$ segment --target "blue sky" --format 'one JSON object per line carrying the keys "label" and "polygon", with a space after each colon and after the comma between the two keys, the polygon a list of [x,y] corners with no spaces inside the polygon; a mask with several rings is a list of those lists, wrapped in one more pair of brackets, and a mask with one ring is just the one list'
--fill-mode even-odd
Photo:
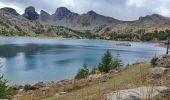
{"label": "blue sky", "polygon": [[165,16],[170,17],[170,0],[0,0],[0,8],[5,7],[10,7],[14,8],[21,14],[23,13],[25,8],[29,6],[33,6],[35,7],[37,12],[41,11],[39,10],[44,10],[50,13],[50,14],[54,13],[57,8],[60,7],[66,7],[72,11],[80,14],[85,13],[90,10],[93,10],[98,13],[104,15],[109,16],[122,20],[135,20],[142,16],[151,15],[149,14],[157,13]]}

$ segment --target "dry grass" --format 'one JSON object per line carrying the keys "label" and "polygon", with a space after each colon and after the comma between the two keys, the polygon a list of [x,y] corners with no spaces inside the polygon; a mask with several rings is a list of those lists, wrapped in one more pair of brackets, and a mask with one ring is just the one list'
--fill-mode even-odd
{"label": "dry grass", "polygon": [[[117,91],[119,90],[133,88],[141,86],[149,86],[153,87],[156,85],[160,86],[161,85],[167,86],[170,87],[170,71],[156,80],[157,81],[153,84],[148,81],[149,80],[151,79],[150,69],[151,67],[150,63],[146,62],[141,62],[143,63],[137,63],[129,66],[120,72],[115,73],[111,73],[108,75],[112,78],[105,82],[93,81],[88,81],[87,79],[77,80],[73,82],[63,82],[54,86],[51,89],[53,90],[49,90],[49,92],[42,93],[41,91],[33,91],[35,92],[34,95],[31,96],[27,94],[26,94],[19,100],[35,100],[45,98],[42,100],[103,100],[105,94],[109,93],[113,91]],[[148,91],[148,94],[151,94],[152,92],[153,91]],[[150,99],[149,98],[152,96],[148,95],[146,98]],[[62,92],[67,92],[63,94],[61,94],[59,93]],[[157,100],[161,100],[163,99],[159,99]]]}
{"label": "dry grass", "polygon": [[[136,85],[141,85],[146,82],[143,81],[147,81],[143,78],[148,75],[142,72],[146,72],[150,67],[150,64],[145,62],[144,63],[140,63],[132,65],[131,65],[124,70],[118,73],[112,73],[110,74],[111,78],[107,82],[99,83],[94,83],[79,89],[74,90],[67,93],[63,95],[59,95],[50,97],[43,100],[99,100],[103,99],[105,94],[110,92],[113,91],[127,88],[131,88],[127,86],[128,83],[132,83]],[[142,75],[144,75],[144,76],[141,76]],[[140,75],[138,74],[142,74]],[[139,78],[140,77],[142,78]]]}

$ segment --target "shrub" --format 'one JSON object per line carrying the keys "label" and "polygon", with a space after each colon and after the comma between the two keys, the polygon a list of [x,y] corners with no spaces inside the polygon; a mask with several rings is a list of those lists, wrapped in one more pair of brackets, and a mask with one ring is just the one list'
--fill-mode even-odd
{"label": "shrub", "polygon": [[96,65],[95,65],[90,73],[91,74],[96,74],[98,71],[98,69]]}
{"label": "shrub", "polygon": [[8,99],[12,96],[16,94],[16,90],[15,92],[14,90],[10,88],[6,85],[8,81],[5,79],[4,80],[4,76],[0,76],[0,99]]}
{"label": "shrub", "polygon": [[158,59],[159,58],[155,55],[151,60],[150,62],[153,67],[155,66]]}
{"label": "shrub", "polygon": [[87,78],[87,77],[89,73],[89,71],[86,64],[85,65],[84,63],[83,68],[79,69],[75,77],[75,79],[78,79]]}
{"label": "shrub", "polygon": [[24,87],[25,92],[26,91],[31,90],[31,85],[30,84],[26,84]]}

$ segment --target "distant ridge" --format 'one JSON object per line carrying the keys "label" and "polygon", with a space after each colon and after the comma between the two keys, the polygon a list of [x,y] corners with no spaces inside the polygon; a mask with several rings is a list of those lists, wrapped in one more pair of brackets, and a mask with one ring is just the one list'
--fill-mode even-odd
{"label": "distant ridge", "polygon": [[82,14],[78,14],[74,12],[71,11],[65,7],[59,7],[53,14],[49,14],[48,12],[41,10],[39,15],[38,13],[37,13],[35,8],[32,6],[28,6],[25,10],[24,14],[20,15],[15,9],[7,7],[3,8],[0,9],[0,21],[8,25],[13,28],[17,27],[23,30],[25,30],[34,34],[35,33],[34,31],[39,29],[44,25],[61,26],[72,29],[72,30],[85,31],[87,30],[92,32],[93,33],[97,34],[110,33],[127,33],[129,32],[134,33],[140,29],[146,29],[144,30],[148,32],[156,30],[154,29],[161,30],[170,29],[170,19],[169,17],[165,17],[161,15],[157,14],[147,15],[143,17],[139,17],[139,19],[138,20],[130,21],[123,21],[110,17],[102,15],[99,14],[92,10],[86,13]]}

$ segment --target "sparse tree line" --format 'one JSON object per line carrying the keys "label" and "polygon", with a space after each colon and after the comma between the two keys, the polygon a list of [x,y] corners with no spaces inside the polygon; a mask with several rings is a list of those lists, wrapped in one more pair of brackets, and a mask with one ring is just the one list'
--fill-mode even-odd
{"label": "sparse tree line", "polygon": [[123,64],[120,58],[119,53],[117,53],[117,54],[114,58],[112,55],[110,51],[108,49],[105,54],[102,56],[101,61],[97,66],[95,65],[91,71],[89,70],[87,64],[84,64],[82,68],[78,70],[77,75],[76,73],[75,79],[87,78],[89,76],[87,75],[94,74],[95,74],[99,72],[102,73],[108,73],[109,71],[118,69],[123,66]]}
{"label": "sparse tree line", "polygon": [[[156,30],[152,32],[145,32],[145,29],[140,29],[134,33],[126,32],[128,33],[117,33],[115,32],[111,33],[107,33],[108,29],[102,34],[95,34],[90,31],[86,30],[88,31],[81,32],[76,30],[73,30],[69,28],[61,26],[55,26],[48,25],[44,26],[38,27],[35,29],[29,31],[33,31],[37,35],[41,34],[55,36],[60,36],[65,38],[69,38],[73,37],[76,38],[93,39],[103,39],[108,40],[125,41],[144,41],[161,40],[167,40],[165,39],[170,38],[170,31],[169,29],[162,31],[158,31]],[[8,25],[2,22],[0,22],[0,35],[7,36],[29,36],[29,33],[24,30],[23,30],[17,26],[14,26],[14,28],[12,28]]]}
{"label": "sparse tree line", "polygon": [[144,29],[142,30],[138,30],[136,34],[132,33],[114,33],[108,34],[110,33],[104,34],[99,38],[102,39],[112,40],[121,41],[145,41],[160,40],[167,40],[165,39],[170,38],[170,30],[166,29],[168,30],[163,31],[159,31],[155,30],[154,32],[146,33]]}

